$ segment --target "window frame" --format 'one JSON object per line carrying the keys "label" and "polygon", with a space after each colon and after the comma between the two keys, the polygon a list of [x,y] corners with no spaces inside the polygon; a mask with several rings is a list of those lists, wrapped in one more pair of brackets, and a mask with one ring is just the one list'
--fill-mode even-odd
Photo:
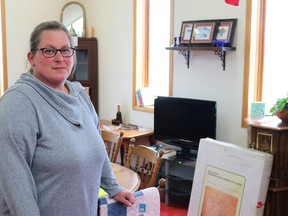
{"label": "window frame", "polygon": [[0,74],[0,96],[1,97],[7,89],[8,87],[7,67],[7,56],[6,37],[6,21],[5,4],[5,0],[1,0],[1,22],[1,43],[0,41],[2,48],[2,58],[0,61],[0,65],[1,69]]}
{"label": "window frame", "polygon": [[[143,53],[143,60],[142,71],[144,71],[142,74],[142,87],[149,87],[149,10],[150,0],[142,0],[143,8],[145,8],[145,12],[143,13],[144,17],[143,32],[144,37],[142,41]],[[136,97],[137,67],[136,61],[137,55],[136,57],[137,49],[137,27],[138,29],[137,22],[137,5],[140,1],[134,0],[133,3],[133,60],[133,73],[132,96],[132,109],[135,110],[145,112],[154,112],[154,107],[143,107],[137,106]],[[172,95],[173,83],[173,52],[169,52],[169,89],[168,95],[170,96]],[[173,37],[174,31],[174,0],[170,0],[170,43],[172,43],[174,36]]]}
{"label": "window frame", "polygon": [[[245,44],[244,71],[243,94],[242,112],[241,125],[243,127],[247,127],[245,120],[249,115],[249,102],[254,101],[262,101],[263,77],[264,55],[265,48],[264,45],[265,37],[266,0],[258,0],[255,18],[256,27],[255,34],[255,40],[256,42],[254,47],[252,47],[252,40],[251,36],[252,30],[252,22],[251,24],[252,16],[252,0],[247,0],[246,5],[246,27]],[[256,72],[252,74],[252,70]],[[254,52],[252,51],[254,48]]]}

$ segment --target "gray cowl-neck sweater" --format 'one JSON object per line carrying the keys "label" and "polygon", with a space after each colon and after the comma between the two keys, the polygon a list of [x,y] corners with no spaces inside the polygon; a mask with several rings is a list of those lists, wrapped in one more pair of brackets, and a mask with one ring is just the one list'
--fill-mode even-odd
{"label": "gray cowl-neck sweater", "polygon": [[28,73],[23,73],[20,78],[4,95],[0,100],[0,215],[33,216],[93,216],[97,215],[98,194],[100,186],[108,192],[111,197],[123,189],[116,182],[99,130],[99,119],[89,98],[80,84],[76,82],[65,81],[70,91],[69,95],[49,87]]}

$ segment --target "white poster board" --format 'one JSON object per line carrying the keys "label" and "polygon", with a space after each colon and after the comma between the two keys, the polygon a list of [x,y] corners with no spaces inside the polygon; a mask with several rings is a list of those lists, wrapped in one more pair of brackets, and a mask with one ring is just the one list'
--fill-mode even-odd
{"label": "white poster board", "polygon": [[271,170],[272,169],[273,155],[255,150],[238,146],[233,144],[218,141],[207,138],[200,141],[196,166],[188,212],[188,216],[202,216],[217,215],[234,216],[263,215]]}

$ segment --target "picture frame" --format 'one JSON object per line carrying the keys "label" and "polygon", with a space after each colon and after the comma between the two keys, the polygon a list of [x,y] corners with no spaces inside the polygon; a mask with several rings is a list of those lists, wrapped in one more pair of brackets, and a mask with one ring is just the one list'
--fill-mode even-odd
{"label": "picture frame", "polygon": [[227,46],[233,46],[233,42],[236,28],[237,23],[237,19],[221,19],[220,21],[219,19],[219,24],[218,26],[215,40],[217,41],[228,42],[224,45]]}
{"label": "picture frame", "polygon": [[216,34],[216,30],[218,25],[218,20],[201,20],[199,21],[194,21],[193,24],[193,29],[190,41],[191,46],[192,45],[202,45],[212,46],[212,42],[214,39]]}
{"label": "picture frame", "polygon": [[193,21],[183,21],[182,24],[180,33],[181,41],[178,42],[182,44],[183,45],[188,45],[190,43],[190,39],[192,34],[193,28]]}

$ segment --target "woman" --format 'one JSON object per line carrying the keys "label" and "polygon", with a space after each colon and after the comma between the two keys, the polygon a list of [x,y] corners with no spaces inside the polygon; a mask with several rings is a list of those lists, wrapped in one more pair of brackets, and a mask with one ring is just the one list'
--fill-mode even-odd
{"label": "woman", "polygon": [[0,101],[0,215],[35,216],[65,216],[93,216],[97,215],[98,195],[100,185],[112,198],[130,207],[136,199],[133,194],[125,190],[116,183],[99,129],[99,119],[83,87],[77,82],[71,82],[66,79],[73,75],[75,60],[75,52],[69,32],[62,24],[55,21],[40,23],[32,33],[30,39],[30,52],[26,55],[31,66],[30,73],[23,73],[13,86],[9,88]]}

